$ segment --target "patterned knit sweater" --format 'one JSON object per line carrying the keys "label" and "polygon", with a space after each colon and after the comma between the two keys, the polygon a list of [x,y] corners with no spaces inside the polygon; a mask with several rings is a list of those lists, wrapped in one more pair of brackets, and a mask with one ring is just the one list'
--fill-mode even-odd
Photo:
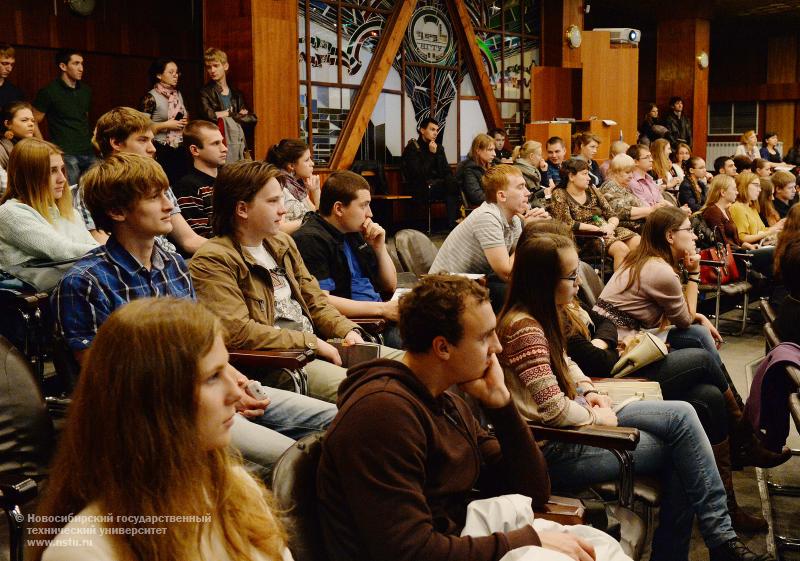
{"label": "patterned knit sweater", "polygon": [[[549,343],[541,326],[532,316],[521,314],[502,328],[499,335],[503,350],[499,357],[504,370],[506,384],[518,409],[524,418],[549,426],[563,427],[589,424],[593,422],[594,417],[590,409],[567,397],[560,388],[556,377],[551,367]],[[565,355],[572,383],[591,387],[591,381],[570,358]]]}

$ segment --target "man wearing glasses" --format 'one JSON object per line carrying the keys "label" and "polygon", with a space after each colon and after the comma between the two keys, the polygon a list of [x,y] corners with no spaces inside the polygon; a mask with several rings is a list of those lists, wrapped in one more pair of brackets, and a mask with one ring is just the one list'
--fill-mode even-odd
{"label": "man wearing glasses", "polygon": [[626,153],[634,160],[635,166],[628,186],[631,192],[635,195],[645,204],[650,207],[668,206],[671,204],[663,199],[661,188],[649,173],[653,167],[653,159],[650,150],[646,146],[639,144],[631,146]]}

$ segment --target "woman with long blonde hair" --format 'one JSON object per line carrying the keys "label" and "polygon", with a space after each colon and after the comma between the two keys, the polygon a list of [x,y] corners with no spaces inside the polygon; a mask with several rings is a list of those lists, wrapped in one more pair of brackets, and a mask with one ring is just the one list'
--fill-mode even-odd
{"label": "woman with long blonde hair", "polygon": [[[292,559],[286,548],[286,534],[272,510],[272,498],[263,486],[246,473],[239,457],[229,450],[230,432],[240,394],[223,340],[221,323],[206,308],[191,301],[164,297],[137,300],[115,311],[99,329],[81,373],[45,494],[39,507],[40,533],[55,538],[47,549],[35,546],[30,552],[32,561],[95,559],[180,561],[190,559],[273,561]],[[92,535],[88,541],[64,539],[75,534]]]}
{"label": "woman with long blonde hair", "polygon": [[20,140],[11,153],[8,166],[8,187],[0,202],[0,268],[12,267],[33,260],[57,261],[74,259],[83,255],[97,245],[82,221],[73,210],[71,193],[67,181],[62,152],[56,145],[34,138]]}
{"label": "woman with long blonde hair", "polygon": [[737,227],[741,240],[752,244],[773,245],[765,242],[783,228],[784,219],[779,220],[775,224],[768,227],[764,224],[760,216],[759,198],[761,191],[761,182],[757,175],[749,171],[745,171],[736,176],[736,182],[738,194],[737,200],[730,208],[730,215]]}
{"label": "woman with long blonde hair", "polygon": [[650,148],[653,159],[653,168],[651,174],[656,180],[661,182],[660,185],[665,194],[665,198],[677,206],[677,199],[672,192],[676,190],[681,180],[675,174],[672,168],[672,164],[670,157],[672,150],[668,140],[661,138],[651,143]]}

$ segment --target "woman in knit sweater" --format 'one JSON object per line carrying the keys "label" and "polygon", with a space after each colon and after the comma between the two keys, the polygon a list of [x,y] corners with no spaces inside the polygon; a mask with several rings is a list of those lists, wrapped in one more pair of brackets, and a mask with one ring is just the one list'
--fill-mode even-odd
{"label": "woman in knit sweater", "polygon": [[98,245],[85,228],[84,222],[73,212],[71,195],[67,183],[61,150],[53,144],[33,138],[21,140],[11,153],[8,168],[8,187],[0,202],[0,268],[5,269],[33,260],[57,261],[76,259]]}
{"label": "woman in knit sweater", "polygon": [[[633,454],[636,473],[654,473],[668,481],[653,542],[651,559],[687,560],[693,517],[697,516],[701,533],[711,552],[711,559],[754,559],[735,535],[728,510],[723,484],[715,467],[712,449],[695,412],[689,405],[681,402],[634,402],[615,413],[609,398],[594,391],[592,383],[566,355],[566,339],[561,310],[577,295],[579,258],[570,238],[556,235],[532,235],[523,239],[518,246],[507,299],[499,319],[498,334],[504,349],[499,357],[504,368],[506,383],[521,414],[531,420],[553,426],[564,426],[593,424],[636,427],[641,430],[640,442]],[[618,462],[608,450],[574,444],[547,442],[543,447],[553,487],[570,488],[615,479],[618,475]]]}

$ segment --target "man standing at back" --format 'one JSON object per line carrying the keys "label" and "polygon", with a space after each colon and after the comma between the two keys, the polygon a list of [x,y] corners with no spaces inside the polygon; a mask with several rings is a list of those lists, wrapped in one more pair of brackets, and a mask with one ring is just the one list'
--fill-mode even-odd
{"label": "man standing at back", "polygon": [[10,45],[6,43],[0,43],[0,110],[12,102],[25,100],[25,95],[20,89],[10,82],[9,77],[15,65],[15,49]]}
{"label": "man standing at back", "polygon": [[684,100],[679,96],[673,96],[669,102],[670,109],[665,116],[665,124],[669,130],[671,144],[673,150],[677,150],[677,144],[681,142],[685,143],[691,147],[692,141],[692,130],[691,123],[684,112]]}
{"label": "man standing at back", "polygon": [[33,103],[37,122],[47,117],[49,133],[52,141],[64,151],[63,157],[70,185],[76,184],[79,178],[96,160],[91,142],[92,134],[88,119],[91,102],[91,90],[82,80],[84,69],[84,60],[79,51],[64,49],[58,51],[55,56],[55,61],[61,73],[59,77],[52,81],[38,92]]}

